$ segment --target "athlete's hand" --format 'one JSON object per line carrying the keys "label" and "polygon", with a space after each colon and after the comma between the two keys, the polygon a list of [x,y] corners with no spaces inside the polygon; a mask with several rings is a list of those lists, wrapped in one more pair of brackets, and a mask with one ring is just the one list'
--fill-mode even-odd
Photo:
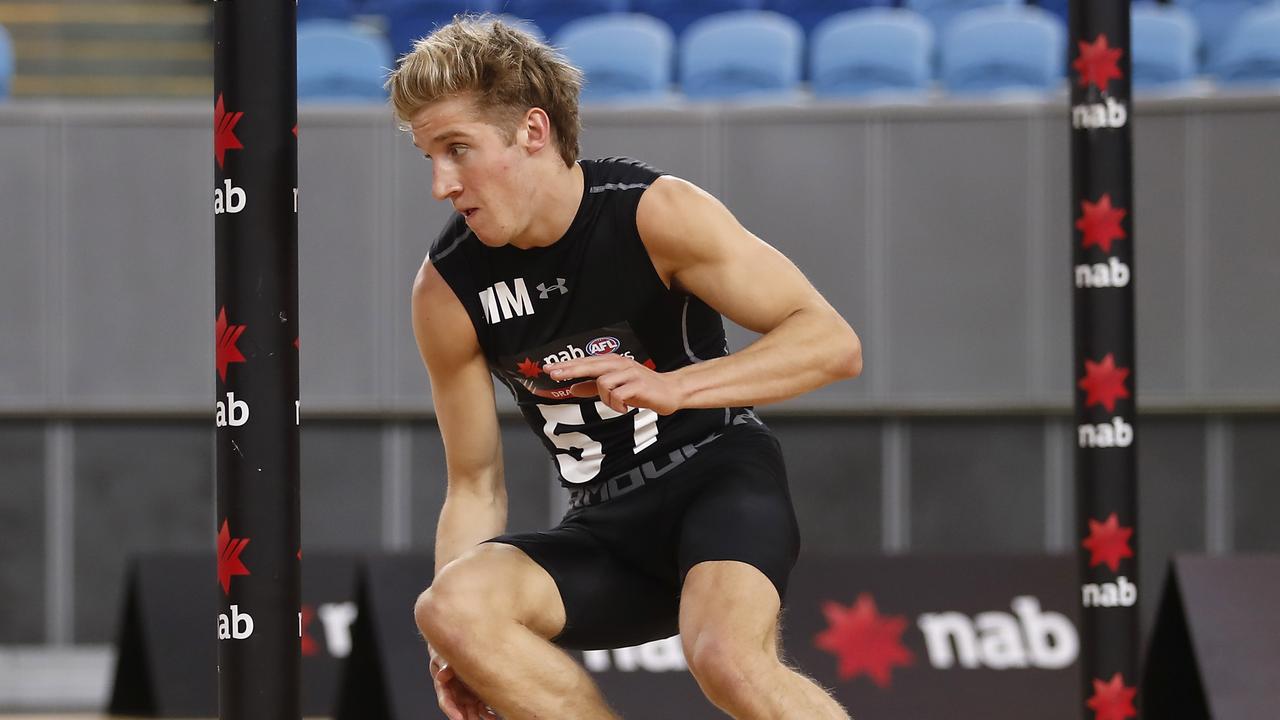
{"label": "athlete's hand", "polygon": [[575,397],[589,398],[598,396],[605,405],[622,414],[636,407],[652,409],[661,415],[669,415],[680,408],[682,396],[680,384],[672,375],[652,370],[629,357],[612,354],[606,354],[568,360],[546,365],[544,369],[552,379],[559,381],[582,378],[589,379],[571,386],[570,390]]}
{"label": "athlete's hand", "polygon": [[442,657],[429,647],[431,672],[439,706],[449,720],[496,720],[498,717],[456,673]]}

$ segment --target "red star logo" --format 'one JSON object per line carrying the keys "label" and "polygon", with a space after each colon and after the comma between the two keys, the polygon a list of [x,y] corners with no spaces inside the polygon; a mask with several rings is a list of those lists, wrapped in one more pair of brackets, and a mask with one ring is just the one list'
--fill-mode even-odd
{"label": "red star logo", "polygon": [[894,666],[909,667],[914,659],[912,653],[902,645],[901,636],[907,626],[907,618],[900,616],[881,616],[870,593],[861,593],[854,604],[847,608],[836,602],[828,601],[823,604],[822,611],[829,625],[828,629],[817,635],[814,640],[815,646],[839,657],[838,674],[842,680],[848,680],[865,673],[882,689],[891,685],[891,673]]}
{"label": "red star logo", "polygon": [[652,359],[648,359],[644,361],[643,366],[651,370],[656,370],[656,365]]}
{"label": "red star logo", "polygon": [[1091,536],[1082,541],[1081,545],[1091,553],[1090,568],[1104,563],[1113,573],[1117,571],[1121,560],[1134,556],[1129,544],[1129,540],[1133,533],[1133,528],[1120,526],[1116,513],[1112,513],[1104,523],[1092,519],[1088,521]]}
{"label": "red star logo", "polygon": [[225,151],[244,148],[234,133],[234,129],[243,116],[244,112],[233,112],[229,113],[224,110],[223,94],[219,94],[215,106],[215,135],[214,139],[215,149],[215,156],[219,169],[223,168]]}
{"label": "red star logo", "polygon": [[537,362],[527,358],[518,365],[517,370],[523,375],[528,378],[535,378],[543,373]]}
{"label": "red star logo", "polygon": [[1092,246],[1097,246],[1107,253],[1111,253],[1111,245],[1114,240],[1128,237],[1121,226],[1121,221],[1127,214],[1126,210],[1119,208],[1113,208],[1109,194],[1103,194],[1095,204],[1085,200],[1081,201],[1082,215],[1075,221],[1075,228],[1083,233],[1082,249],[1087,249]]}
{"label": "red star logo", "polygon": [[218,373],[222,381],[226,382],[226,372],[228,364],[247,361],[235,344],[248,326],[228,324],[225,306],[218,313],[215,329],[216,349],[216,365]]}
{"label": "red star logo", "polygon": [[301,608],[301,654],[304,656],[313,656],[318,654],[319,650],[318,642],[310,635],[309,628],[315,617],[315,611],[313,607],[309,605],[303,605]]}
{"label": "red star logo", "polygon": [[1109,353],[1098,363],[1085,359],[1085,377],[1078,382],[1078,387],[1086,392],[1085,404],[1090,407],[1099,404],[1103,405],[1109,412],[1114,412],[1117,399],[1127,399],[1131,396],[1124,384],[1131,370],[1127,368],[1118,368],[1115,363],[1113,354]]}
{"label": "red star logo", "polygon": [[1092,43],[1078,42],[1079,56],[1073,61],[1072,66],[1079,76],[1079,84],[1083,87],[1093,83],[1100,91],[1106,91],[1109,80],[1123,78],[1118,63],[1123,51],[1119,48],[1109,48],[1106,34],[1099,34]]}
{"label": "red star logo", "polygon": [[224,590],[224,594],[229,594],[231,578],[237,575],[250,575],[250,572],[240,559],[241,554],[250,541],[249,539],[231,538],[229,529],[228,522],[225,518],[217,538],[218,548],[217,570],[219,582]]}
{"label": "red star logo", "polygon": [[1123,720],[1139,716],[1132,702],[1137,694],[1137,689],[1125,686],[1121,673],[1116,673],[1108,683],[1098,679],[1093,679],[1094,695],[1086,703],[1087,707],[1095,712],[1093,720]]}

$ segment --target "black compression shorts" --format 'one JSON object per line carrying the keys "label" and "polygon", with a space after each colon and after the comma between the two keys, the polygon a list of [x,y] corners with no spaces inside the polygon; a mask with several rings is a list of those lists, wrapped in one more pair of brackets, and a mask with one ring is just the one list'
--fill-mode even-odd
{"label": "black compression shorts", "polygon": [[737,560],[759,568],[784,598],[787,581],[798,554],[800,541],[779,444],[770,431],[754,423],[728,427],[672,456],[680,461],[659,476],[653,467],[602,483],[593,491],[575,490],[572,494],[574,505],[557,527],[544,531],[500,536],[490,541],[516,546],[549,572],[557,585],[566,609],[567,624],[554,643],[569,649],[599,649],[631,646],[677,634],[680,590],[687,572],[700,561]]}

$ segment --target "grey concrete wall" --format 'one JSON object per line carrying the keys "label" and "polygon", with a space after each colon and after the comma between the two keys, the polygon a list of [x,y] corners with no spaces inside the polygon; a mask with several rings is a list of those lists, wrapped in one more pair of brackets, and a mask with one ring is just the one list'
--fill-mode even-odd
{"label": "grey concrete wall", "polygon": [[[633,154],[719,194],[748,227],[791,257],[865,337],[867,368],[864,377],[761,412],[782,438],[807,548],[867,551],[1071,551],[1070,227],[1065,106],[1033,103],[983,106],[744,108],[689,107],[587,111],[584,155]],[[0,105],[0,544],[0,643],[108,643],[114,635],[125,557],[143,548],[211,546],[214,534],[210,412],[213,299],[211,119],[207,106]],[[1280,374],[1275,371],[1280,305],[1280,204],[1274,203],[1280,97],[1140,101],[1136,117],[1139,364],[1143,583],[1154,588],[1173,550],[1280,551],[1275,474],[1280,465]],[[443,460],[426,381],[408,326],[407,300],[411,278],[448,210],[429,200],[429,167],[379,108],[303,108],[300,145],[304,541],[308,547],[429,547],[443,490]],[[513,530],[545,526],[562,508],[542,450],[521,424],[507,417],[504,430]],[[751,336],[735,328],[736,347]]]}
{"label": "grey concrete wall", "polygon": [[[723,198],[749,228],[787,253],[865,336],[868,358],[863,381],[825,389],[787,404],[792,410],[858,412],[903,408],[1019,411],[1069,407],[1069,258],[1073,215],[1068,203],[1066,110],[1056,103],[873,108],[828,106],[778,108],[603,110],[585,113],[584,155],[631,154],[699,183]],[[213,275],[209,114],[206,107],[18,106],[0,107],[0,212],[5,262],[0,263],[0,302],[23,311],[3,314],[0,352],[0,412],[205,412],[211,368],[208,334]],[[1138,383],[1145,407],[1253,407],[1280,404],[1280,378],[1270,359],[1280,351],[1280,335],[1264,331],[1280,322],[1280,204],[1273,202],[1275,169],[1280,163],[1280,97],[1140,102],[1135,116],[1139,330]],[[430,412],[429,396],[408,326],[406,298],[414,272],[449,209],[429,199],[429,167],[380,108],[304,109],[301,119],[300,186],[303,407],[322,414]]]}

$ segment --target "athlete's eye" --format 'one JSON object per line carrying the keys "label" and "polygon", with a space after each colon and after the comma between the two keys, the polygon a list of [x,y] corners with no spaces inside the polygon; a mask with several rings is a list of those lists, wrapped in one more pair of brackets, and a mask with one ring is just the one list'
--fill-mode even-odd
{"label": "athlete's eye", "polygon": [[451,155],[455,157],[459,157],[466,153],[469,148],[464,145],[457,144],[450,146],[449,150]]}

